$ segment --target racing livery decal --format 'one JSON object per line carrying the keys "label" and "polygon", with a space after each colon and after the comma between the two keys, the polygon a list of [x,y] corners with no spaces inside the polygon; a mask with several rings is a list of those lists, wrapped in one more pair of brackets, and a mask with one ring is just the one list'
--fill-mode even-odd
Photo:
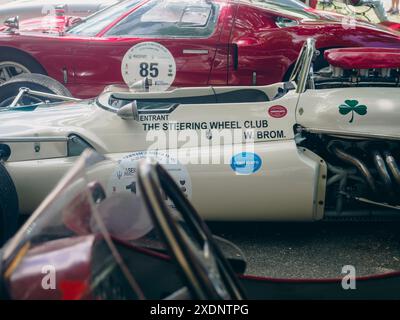
{"label": "racing livery decal", "polygon": [[174,81],[176,76],[176,65],[174,57],[168,49],[159,43],[153,42],[145,42],[138,44],[129,49],[123,58],[121,68],[122,75],[125,82],[131,89],[137,82],[147,78],[153,80],[149,90],[152,91],[164,91],[168,89]]}
{"label": "racing livery decal", "polygon": [[355,113],[361,116],[363,116],[367,114],[367,106],[363,105],[359,105],[359,102],[356,100],[347,100],[344,102],[346,103],[339,106],[339,113],[342,115],[346,115],[350,113],[351,113],[351,117],[349,121],[349,123],[353,123],[354,121]]}
{"label": "racing livery decal", "polygon": [[[137,183],[137,165],[140,160],[147,158],[156,161],[162,165],[175,180],[181,189],[190,200],[192,193],[192,186],[190,176],[186,168],[178,162],[176,158],[165,152],[155,150],[153,151],[141,151],[132,153],[123,157],[118,163],[109,180],[107,187],[107,193],[131,192],[136,194],[140,194]],[[172,202],[165,196],[168,204],[172,205]]]}
{"label": "racing livery decal", "polygon": [[146,115],[144,116],[140,115],[141,124],[145,132],[156,131],[205,131],[207,139],[212,140],[212,133],[224,130],[243,130],[243,140],[266,140],[285,139],[287,138],[285,130],[277,129],[275,130],[271,128],[269,121],[265,119],[259,120],[243,120],[239,121],[235,120],[218,121],[182,122],[169,120],[169,115],[159,115],[156,114],[152,115]]}
{"label": "racing livery decal", "polygon": [[231,167],[237,174],[242,175],[249,175],[253,173],[255,173],[260,169],[262,165],[262,161],[261,157],[256,154],[248,152],[242,152],[232,157],[231,163]]}
{"label": "racing livery decal", "polygon": [[287,108],[283,106],[279,105],[275,105],[277,106],[272,106],[268,109],[268,113],[271,117],[276,118],[282,118],[286,116],[288,112]]}

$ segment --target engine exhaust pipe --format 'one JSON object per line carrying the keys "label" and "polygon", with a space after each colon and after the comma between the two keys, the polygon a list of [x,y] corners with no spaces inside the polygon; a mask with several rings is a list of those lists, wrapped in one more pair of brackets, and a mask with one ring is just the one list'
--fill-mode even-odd
{"label": "engine exhaust pipe", "polygon": [[391,193],[392,193],[392,180],[389,173],[384,160],[382,156],[378,150],[374,150],[372,153],[373,155],[373,159],[379,175],[383,182],[387,190]]}
{"label": "engine exhaust pipe", "polygon": [[340,159],[355,166],[361,173],[363,175],[372,191],[376,191],[376,187],[374,179],[367,167],[362,161],[351,155],[347,153],[335,146],[332,149],[333,153]]}
{"label": "engine exhaust pipe", "polygon": [[384,154],[385,160],[389,169],[393,176],[397,184],[400,186],[400,171],[396,161],[389,151],[385,151]]}

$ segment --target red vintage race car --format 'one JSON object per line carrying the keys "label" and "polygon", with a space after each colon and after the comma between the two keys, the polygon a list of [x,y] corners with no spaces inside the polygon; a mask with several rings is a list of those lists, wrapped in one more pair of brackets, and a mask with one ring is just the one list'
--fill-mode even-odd
{"label": "red vintage race car", "polygon": [[[264,0],[248,1],[220,0],[205,1],[173,0],[127,0],[85,19],[74,19],[60,15],[53,18],[53,25],[47,20],[33,20],[24,22],[19,25],[17,20],[9,21],[7,29],[0,33],[0,79],[6,80],[22,72],[46,74],[65,84],[74,96],[84,98],[96,96],[106,85],[125,83],[132,86],[144,77],[152,80],[152,90],[163,90],[169,87],[215,85],[264,85],[287,79],[304,41],[309,37],[315,37],[318,50],[323,51],[335,47],[377,47],[400,48],[400,36],[386,28],[360,22],[350,26],[337,16],[321,13]],[[314,66],[318,69],[327,65],[322,53]]]}

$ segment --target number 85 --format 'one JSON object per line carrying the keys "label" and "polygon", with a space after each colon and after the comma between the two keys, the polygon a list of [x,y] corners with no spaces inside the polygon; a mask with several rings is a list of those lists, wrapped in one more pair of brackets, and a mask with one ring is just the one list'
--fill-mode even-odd
{"label": "number 85", "polygon": [[158,63],[151,63],[149,64],[145,62],[144,62],[140,64],[140,76],[144,78],[149,76],[153,78],[159,77],[158,76],[159,74]]}

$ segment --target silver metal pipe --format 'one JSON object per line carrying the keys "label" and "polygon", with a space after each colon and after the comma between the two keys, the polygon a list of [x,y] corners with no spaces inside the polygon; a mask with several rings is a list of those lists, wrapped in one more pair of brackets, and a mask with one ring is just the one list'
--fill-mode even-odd
{"label": "silver metal pipe", "polygon": [[326,185],[329,186],[337,182],[342,180],[344,176],[346,176],[345,172],[344,174],[338,174],[334,176],[333,176],[327,181]]}
{"label": "silver metal pipe", "polygon": [[376,187],[374,179],[366,165],[360,160],[353,156],[347,153],[335,146],[331,149],[337,157],[342,160],[355,166],[361,173],[363,175],[372,191],[376,191]]}
{"label": "silver metal pipe", "polygon": [[10,103],[9,108],[14,108],[18,103],[22,97],[27,91],[29,89],[25,88],[20,88],[20,89],[17,95],[13,100],[11,104]]}
{"label": "silver metal pipe", "polygon": [[378,150],[374,150],[372,153],[374,162],[379,175],[385,185],[387,189],[387,190],[391,191],[392,189],[392,181],[389,173],[384,160],[382,156]]}
{"label": "silver metal pipe", "polygon": [[79,102],[83,100],[81,99],[75,98],[61,95],[48,93],[29,89],[30,88],[22,88],[26,90],[25,94],[29,94],[41,97],[55,99],[70,102]]}
{"label": "silver metal pipe", "polygon": [[400,185],[400,171],[396,161],[389,151],[385,151],[384,154],[385,160],[389,169],[393,176],[397,184]]}
{"label": "silver metal pipe", "polygon": [[[358,176],[356,176],[357,171],[356,168],[347,169],[339,168],[341,167],[336,167],[328,163],[327,162],[328,168],[328,170],[334,173],[336,175],[332,177],[327,181],[331,180],[331,179],[335,182],[331,182],[331,184],[338,181],[337,178],[334,180],[332,179],[334,178],[338,175],[342,177],[347,174],[347,178],[351,180],[357,181],[363,183],[366,181],[362,178]],[[328,186],[328,181],[327,183]]]}
{"label": "silver metal pipe", "polygon": [[36,96],[45,98],[54,99],[70,102],[79,102],[83,99],[79,99],[65,96],[56,94],[54,94],[43,92],[32,90],[28,88],[20,88],[18,94],[14,99],[10,105],[7,107],[12,108],[13,108],[17,106],[22,97],[26,94],[30,94]]}
{"label": "silver metal pipe", "polygon": [[339,185],[339,192],[336,203],[336,211],[339,216],[342,213],[344,204],[345,196],[343,193],[345,193],[346,189],[348,176],[346,175],[344,175]]}

